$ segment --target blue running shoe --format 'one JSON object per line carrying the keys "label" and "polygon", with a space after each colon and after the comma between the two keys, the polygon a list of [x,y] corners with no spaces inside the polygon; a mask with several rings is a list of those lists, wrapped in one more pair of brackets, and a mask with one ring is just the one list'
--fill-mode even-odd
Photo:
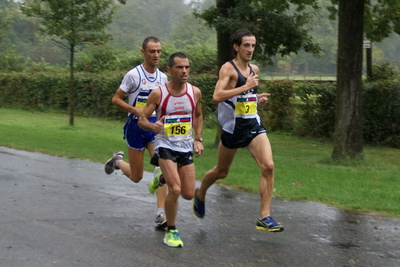
{"label": "blue running shoe", "polygon": [[256,229],[261,230],[263,230],[271,232],[282,232],[284,229],[282,225],[275,222],[273,218],[270,216],[269,216],[262,219],[258,219],[256,226]]}
{"label": "blue running shoe", "polygon": [[193,200],[193,210],[196,216],[200,218],[203,218],[205,215],[205,200],[201,200],[198,196],[198,189],[196,188]]}

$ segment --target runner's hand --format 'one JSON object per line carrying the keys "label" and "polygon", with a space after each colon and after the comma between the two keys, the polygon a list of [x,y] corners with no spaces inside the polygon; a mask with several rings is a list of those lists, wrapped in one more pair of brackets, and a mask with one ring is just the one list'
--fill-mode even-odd
{"label": "runner's hand", "polygon": [[152,131],[155,133],[160,133],[162,130],[164,126],[164,122],[165,116],[162,116],[159,120],[154,123],[153,124]]}
{"label": "runner's hand", "polygon": [[195,157],[199,157],[203,152],[204,150],[203,143],[198,141],[194,141],[194,147]]}
{"label": "runner's hand", "polygon": [[258,75],[253,73],[254,74],[252,74],[247,78],[246,82],[246,86],[247,90],[245,91],[247,91],[254,88],[258,86]]}
{"label": "runner's hand", "polygon": [[266,104],[267,100],[268,100],[268,96],[272,95],[269,93],[262,93],[257,95],[258,99],[258,105],[262,105]]}

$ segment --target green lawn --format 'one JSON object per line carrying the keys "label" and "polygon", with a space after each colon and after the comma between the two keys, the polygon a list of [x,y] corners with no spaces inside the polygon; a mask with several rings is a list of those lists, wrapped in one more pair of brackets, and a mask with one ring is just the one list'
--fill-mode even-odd
{"label": "green lawn", "polygon": [[[365,147],[365,162],[354,165],[334,165],[330,159],[332,147],[331,143],[326,143],[284,134],[270,133],[269,136],[274,154],[275,170],[275,197],[290,200],[306,200],[322,202],[333,206],[352,209],[360,211],[372,211],[391,216],[400,216],[400,150],[382,147]],[[89,118],[75,117],[75,127],[68,126],[69,119],[67,115],[54,113],[45,113],[6,109],[0,109],[0,145],[24,150],[41,152],[65,157],[86,159],[100,163],[104,162],[117,150],[126,150],[126,145],[122,137],[123,122]],[[254,192],[258,192],[259,171],[254,161],[246,149],[242,149],[238,152],[228,177],[220,182],[233,188]],[[216,130],[204,129],[205,151],[201,157],[195,159],[197,178],[201,179],[205,172],[216,164],[217,149],[213,147]],[[152,170],[149,163],[146,170]],[[150,159],[146,156],[146,163]]]}

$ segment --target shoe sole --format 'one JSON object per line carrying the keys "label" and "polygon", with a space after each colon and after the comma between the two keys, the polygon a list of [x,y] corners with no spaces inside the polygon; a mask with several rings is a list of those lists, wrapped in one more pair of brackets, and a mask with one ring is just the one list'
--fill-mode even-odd
{"label": "shoe sole", "polygon": [[274,229],[272,229],[260,226],[256,226],[256,229],[270,232],[283,232],[284,230],[284,228]]}
{"label": "shoe sole", "polygon": [[205,214],[205,211],[203,215],[200,215],[197,211],[196,213],[196,209],[195,206],[196,208],[195,202],[196,204],[196,199],[198,199],[197,194],[197,190],[196,188],[195,194],[193,198],[193,206],[192,204],[194,214],[199,218],[204,218]]}
{"label": "shoe sole", "polygon": [[194,210],[194,213],[197,217],[202,219],[202,217],[203,219],[205,215],[202,216],[199,214]]}
{"label": "shoe sole", "polygon": [[122,160],[123,160],[124,154],[122,151],[117,151],[119,152],[115,152],[112,158],[111,158],[105,163],[105,167],[104,167],[106,174],[110,174],[114,172],[115,169],[120,169],[116,167],[113,162],[115,157],[118,155],[118,157]]}
{"label": "shoe sole", "polygon": [[115,168],[113,165],[114,165],[112,161],[112,158],[108,160],[105,165],[104,169],[106,173],[106,174],[110,174],[114,172]]}

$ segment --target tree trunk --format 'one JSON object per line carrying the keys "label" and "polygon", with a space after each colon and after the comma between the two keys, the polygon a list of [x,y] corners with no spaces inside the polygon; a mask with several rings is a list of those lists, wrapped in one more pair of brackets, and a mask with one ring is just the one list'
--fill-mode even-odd
{"label": "tree trunk", "polygon": [[[232,59],[234,55],[232,46],[231,45],[231,33],[225,29],[220,29],[220,27],[217,31],[217,44],[218,58],[217,62],[218,66],[218,71],[222,65],[226,62]],[[228,17],[228,8],[234,8],[236,5],[235,1],[229,0],[216,0],[216,5],[218,9],[220,15],[223,16]],[[220,139],[222,130],[220,125],[218,123],[217,129],[217,133],[214,142],[214,146],[218,146]]]}
{"label": "tree trunk", "polygon": [[70,101],[69,105],[70,111],[70,116],[69,125],[72,126],[74,125],[74,121],[75,105],[76,94],[75,90],[74,71],[74,45],[71,45],[70,48]]}
{"label": "tree trunk", "polygon": [[[217,38],[218,60],[218,69],[227,61],[233,59],[233,49],[231,45],[231,34],[233,33],[228,30],[219,28],[218,30],[217,28]],[[228,17],[228,10],[236,7],[236,1],[228,0],[216,0],[216,5],[220,16],[229,18]]]}
{"label": "tree trunk", "polygon": [[364,0],[339,0],[339,23],[338,46],[337,71],[337,85],[336,100],[334,145],[332,155],[334,160],[347,159],[363,158],[363,140],[362,107],[362,71],[363,49],[363,24]]}

